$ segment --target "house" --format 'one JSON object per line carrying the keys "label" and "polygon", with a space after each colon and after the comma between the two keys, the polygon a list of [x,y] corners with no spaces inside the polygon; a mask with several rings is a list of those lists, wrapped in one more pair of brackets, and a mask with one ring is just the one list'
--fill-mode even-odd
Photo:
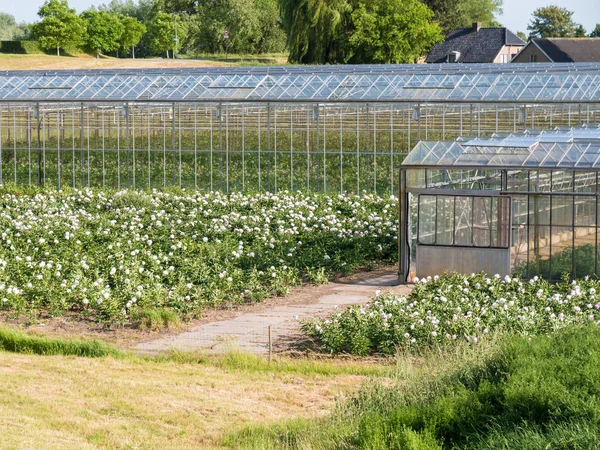
{"label": "house", "polygon": [[453,30],[447,35],[445,41],[433,47],[426,59],[426,63],[507,63],[527,44],[507,28],[482,28],[481,23],[477,22],[470,27]]}
{"label": "house", "polygon": [[600,38],[533,38],[527,44],[511,61],[516,63],[527,62],[600,62]]}

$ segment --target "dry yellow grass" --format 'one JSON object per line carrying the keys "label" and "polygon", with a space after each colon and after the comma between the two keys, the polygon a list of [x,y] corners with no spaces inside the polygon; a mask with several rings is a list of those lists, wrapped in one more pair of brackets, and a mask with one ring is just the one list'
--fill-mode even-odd
{"label": "dry yellow grass", "polygon": [[[69,70],[84,69],[110,69],[133,68],[173,68],[196,67],[224,66],[239,65],[235,58],[230,61],[203,59],[163,59],[159,58],[139,59],[120,59],[108,57],[97,58],[87,55],[69,56],[41,55],[22,55],[0,54],[0,70],[58,70],[65,69]],[[286,58],[282,56],[274,58],[275,64],[285,64]]]}
{"label": "dry yellow grass", "polygon": [[134,358],[116,359],[110,358],[94,359],[58,356],[42,356],[0,353],[0,448],[7,449],[161,449],[219,448],[220,436],[246,424],[293,417],[308,417],[324,414],[339,394],[356,390],[365,378],[355,375],[304,375],[263,371],[227,370],[212,364],[146,361]]}

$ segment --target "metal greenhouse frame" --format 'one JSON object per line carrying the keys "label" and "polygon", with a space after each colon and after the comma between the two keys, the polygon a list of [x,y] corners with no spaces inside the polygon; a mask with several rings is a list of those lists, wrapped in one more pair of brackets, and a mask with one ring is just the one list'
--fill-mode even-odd
{"label": "metal greenhouse frame", "polygon": [[417,142],[453,140],[461,136],[486,137],[495,134],[599,122],[600,64],[577,64],[461,65],[310,66],[185,69],[0,72],[0,183],[32,184],[41,183],[57,186],[149,189],[172,186],[202,190],[251,191],[306,190],[312,191],[399,194],[396,168]]}

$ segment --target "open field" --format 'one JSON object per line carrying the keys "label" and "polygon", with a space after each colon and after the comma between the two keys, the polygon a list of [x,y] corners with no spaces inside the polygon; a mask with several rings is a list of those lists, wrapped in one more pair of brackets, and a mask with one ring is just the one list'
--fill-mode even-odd
{"label": "open field", "polygon": [[0,351],[0,422],[2,448],[75,449],[154,449],[221,448],[220,439],[225,432],[249,423],[260,423],[285,417],[314,417],[322,415],[332,406],[335,396],[355,391],[369,375],[386,372],[384,367],[361,367],[361,363],[279,363],[269,367],[251,358],[233,355],[220,360],[195,362],[191,356],[188,361],[152,361],[133,358],[82,358],[63,356],[44,356],[4,353]]}
{"label": "open field", "polygon": [[284,55],[270,55],[251,57],[233,55],[226,60],[222,57],[208,57],[201,59],[186,59],[140,58],[132,59],[128,58],[124,59],[108,57],[97,58],[87,55],[66,56],[44,55],[24,55],[4,54],[0,53],[0,70],[54,70],[119,69],[162,68],[172,68],[230,66],[267,63],[279,65],[286,64],[288,58]]}

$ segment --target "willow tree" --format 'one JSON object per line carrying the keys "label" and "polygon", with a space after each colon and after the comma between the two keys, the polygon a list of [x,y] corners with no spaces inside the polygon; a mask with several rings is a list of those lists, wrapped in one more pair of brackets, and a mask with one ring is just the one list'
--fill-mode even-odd
{"label": "willow tree", "polygon": [[283,26],[287,33],[287,41],[290,62],[305,63],[315,63],[340,62],[343,58],[343,41],[341,37],[344,32],[344,24],[352,10],[348,0],[280,0]]}

